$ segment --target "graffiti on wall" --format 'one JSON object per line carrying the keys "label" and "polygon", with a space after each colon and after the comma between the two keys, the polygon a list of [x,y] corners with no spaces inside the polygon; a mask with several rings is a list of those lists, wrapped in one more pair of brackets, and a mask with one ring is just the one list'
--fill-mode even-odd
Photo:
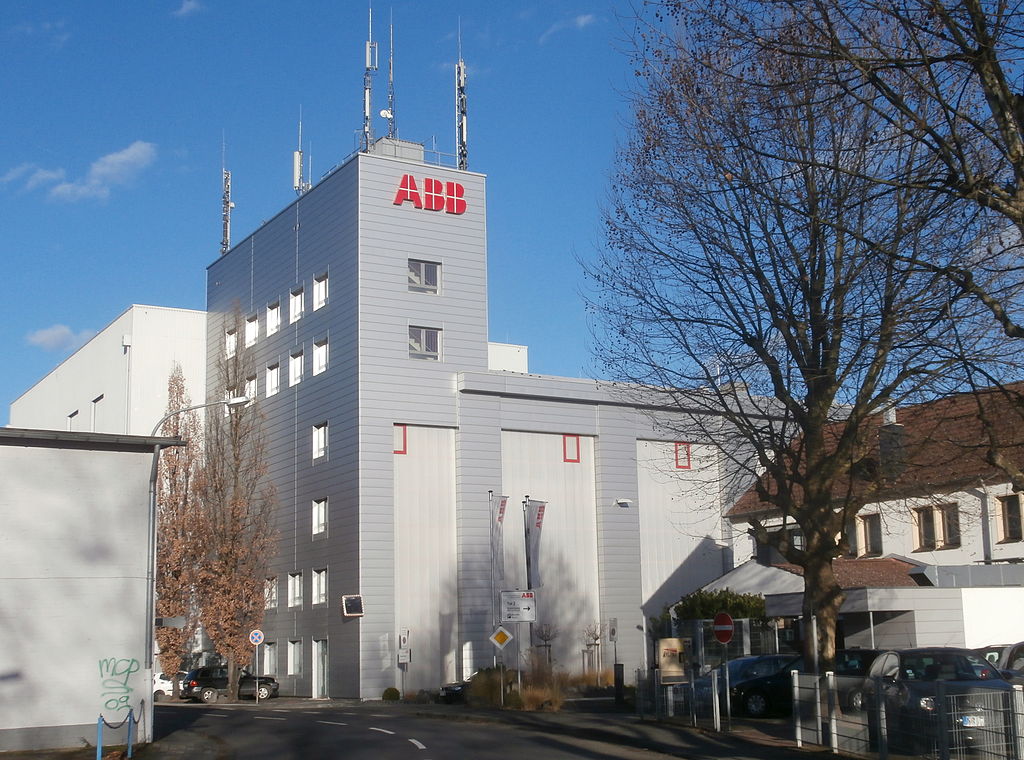
{"label": "graffiti on wall", "polygon": [[133,690],[129,683],[131,676],[140,670],[140,662],[134,658],[105,658],[98,661],[101,681],[101,697],[104,701],[104,709],[114,711],[127,711],[130,707],[129,703]]}

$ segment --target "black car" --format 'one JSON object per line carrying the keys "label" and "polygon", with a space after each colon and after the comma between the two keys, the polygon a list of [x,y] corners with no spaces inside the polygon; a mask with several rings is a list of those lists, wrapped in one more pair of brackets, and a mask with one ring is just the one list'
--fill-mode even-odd
{"label": "black car", "polygon": [[731,707],[751,717],[759,718],[774,712],[785,711],[790,708],[792,700],[792,683],[791,670],[803,670],[803,658],[795,655],[764,655],[739,658],[728,663]]}
{"label": "black car", "polygon": [[[190,671],[185,675],[181,690],[181,698],[209,703],[216,702],[219,697],[228,694],[228,674],[226,666],[205,666]],[[278,696],[279,684],[272,676],[255,676],[243,669],[239,682],[239,696],[244,697],[264,699]]]}
{"label": "black car", "polygon": [[[941,744],[943,734],[947,734],[946,745],[953,744],[947,737],[954,736],[957,744],[969,747],[982,745],[986,736],[1000,737],[1004,727],[993,724],[1000,721],[998,704],[1001,693],[1013,690],[989,662],[971,650],[945,647],[882,652],[875,660],[864,683],[864,704],[869,713],[869,721],[874,721],[877,709],[884,708],[889,742],[919,755]],[[939,683],[949,697],[948,706],[939,703]],[[940,724],[940,716],[945,713],[945,725]]]}
{"label": "black car", "polygon": [[854,648],[837,651],[834,672],[836,677],[837,696],[841,709],[859,713],[863,708],[864,680],[867,676],[869,670],[875,659],[881,654],[881,650]]}

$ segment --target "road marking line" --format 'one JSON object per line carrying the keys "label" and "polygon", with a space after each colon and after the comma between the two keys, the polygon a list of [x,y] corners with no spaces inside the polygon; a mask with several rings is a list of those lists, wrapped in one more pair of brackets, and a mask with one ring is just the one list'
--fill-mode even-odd
{"label": "road marking line", "polygon": [[370,717],[388,719],[390,719],[395,716],[388,714],[371,714]]}
{"label": "road marking line", "polygon": [[323,720],[318,721],[318,723],[332,725],[342,726],[346,726],[349,724],[342,722],[329,721]]}
{"label": "road marking line", "polygon": [[254,716],[254,719],[272,720],[283,721],[287,719],[283,717],[259,716]]}
{"label": "road marking line", "polygon": [[369,730],[377,731],[383,733],[391,735],[395,735],[393,734],[396,732],[385,729],[373,727],[369,727]]}
{"label": "road marking line", "polygon": [[224,713],[205,713],[204,716],[207,717],[213,717],[224,718],[228,717],[228,714]]}
{"label": "road marking line", "polygon": [[422,743],[415,739],[411,738],[407,740],[419,749],[422,750],[426,749],[426,746]]}
{"label": "road marking line", "polygon": [[271,711],[278,712],[290,712],[289,710],[283,709],[277,708],[279,709],[274,709]]}

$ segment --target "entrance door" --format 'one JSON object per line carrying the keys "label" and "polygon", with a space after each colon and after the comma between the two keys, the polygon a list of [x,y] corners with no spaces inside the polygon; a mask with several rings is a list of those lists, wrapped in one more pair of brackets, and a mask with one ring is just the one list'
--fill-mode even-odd
{"label": "entrance door", "polygon": [[327,680],[328,668],[328,641],[325,639],[314,639],[313,658],[313,671],[312,696],[315,698],[328,698]]}

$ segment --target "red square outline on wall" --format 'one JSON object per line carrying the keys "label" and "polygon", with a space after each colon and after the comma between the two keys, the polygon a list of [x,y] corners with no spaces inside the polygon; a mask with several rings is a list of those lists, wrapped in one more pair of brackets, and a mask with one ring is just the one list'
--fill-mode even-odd
{"label": "red square outline on wall", "polygon": [[400,454],[404,455],[408,453],[407,448],[407,425],[403,424],[395,424],[393,428],[400,428],[401,430],[402,443],[400,448],[395,448],[392,454]]}
{"label": "red square outline on wall", "polygon": [[[579,435],[571,435],[567,434],[563,436],[563,462],[570,463],[580,463],[580,446]],[[572,441],[574,446],[574,451],[570,450],[570,441]]]}
{"label": "red square outline on wall", "polygon": [[687,442],[675,442],[675,465],[676,469],[691,469],[691,444]]}

